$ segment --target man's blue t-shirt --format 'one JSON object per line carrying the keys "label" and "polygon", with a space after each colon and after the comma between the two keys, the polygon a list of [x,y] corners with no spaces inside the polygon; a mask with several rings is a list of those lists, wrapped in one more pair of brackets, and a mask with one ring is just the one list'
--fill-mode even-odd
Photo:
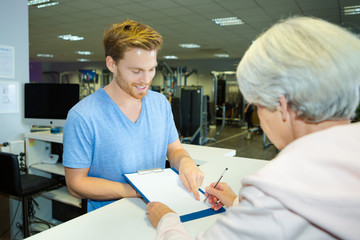
{"label": "man's blue t-shirt", "polygon": [[[174,142],[178,139],[178,133],[175,126],[170,105],[164,95],[149,90],[142,103],[142,107],[140,115],[136,123],[130,121],[108,95],[105,90],[101,88],[78,103],[69,111],[64,129],[63,138],[63,166],[70,168],[90,168],[87,176],[106,179],[118,182],[127,183],[122,174],[135,172],[139,170],[158,168],[164,168],[166,159],[167,145]],[[114,201],[97,201],[88,199],[88,212],[108,204]]]}

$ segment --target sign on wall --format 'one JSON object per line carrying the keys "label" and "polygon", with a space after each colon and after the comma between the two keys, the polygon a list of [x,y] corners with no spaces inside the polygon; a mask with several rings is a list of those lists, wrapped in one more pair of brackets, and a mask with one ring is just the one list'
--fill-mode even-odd
{"label": "sign on wall", "polygon": [[3,45],[0,45],[0,78],[5,78],[9,79],[9,78],[13,79],[15,76],[15,60],[14,47],[7,46]]}
{"label": "sign on wall", "polygon": [[18,82],[14,81],[0,81],[0,113],[15,113],[19,112],[19,93]]}

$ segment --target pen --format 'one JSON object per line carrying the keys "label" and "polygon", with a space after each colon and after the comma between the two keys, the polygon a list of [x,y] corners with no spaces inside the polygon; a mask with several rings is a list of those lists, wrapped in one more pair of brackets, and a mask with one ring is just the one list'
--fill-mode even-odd
{"label": "pen", "polygon": [[[220,181],[223,177],[224,173],[229,169],[227,167],[223,172],[218,180],[214,186],[215,189],[216,187]],[[210,195],[209,193],[208,195],[204,200],[204,204]]]}

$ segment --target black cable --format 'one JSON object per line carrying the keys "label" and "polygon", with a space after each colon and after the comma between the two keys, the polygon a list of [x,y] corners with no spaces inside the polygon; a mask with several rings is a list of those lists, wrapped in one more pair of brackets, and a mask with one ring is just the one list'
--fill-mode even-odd
{"label": "black cable", "polygon": [[50,223],[39,218],[35,216],[36,212],[34,205],[39,209],[39,205],[34,198],[30,197],[28,198],[29,204],[29,228],[31,234],[35,234],[42,231],[35,231],[31,229],[31,225],[34,224],[43,224],[47,226],[49,230],[50,227],[51,229],[51,223]]}
{"label": "black cable", "polygon": [[[29,220],[31,220],[31,222],[29,222],[29,225],[38,223],[43,224],[48,227],[48,229],[52,227],[51,225],[55,226],[56,225],[46,221],[45,221],[35,216],[36,212],[34,208],[34,204],[38,207],[39,207],[37,202],[31,197],[28,198],[29,216]],[[19,202],[14,215],[9,227],[5,231],[0,234],[0,239],[10,230],[14,222],[20,205],[20,200]],[[23,225],[19,222],[17,222],[16,225],[17,229],[19,229],[19,231],[15,234],[14,239],[16,239],[16,236],[20,233],[18,232],[23,232]],[[32,234],[34,233],[38,233],[38,231],[33,231],[30,229],[29,229]]]}
{"label": "black cable", "polygon": [[[23,228],[23,227],[18,221],[16,224],[16,227],[20,230],[14,235],[14,239],[16,239],[16,237],[19,233],[20,231],[22,234],[23,230],[22,232]],[[24,235],[23,238],[25,238]]]}
{"label": "black cable", "polygon": [[29,216],[28,214],[29,218],[29,219],[33,219],[35,215],[36,212],[34,208],[33,202],[35,202],[35,200],[31,197],[29,197],[28,200]]}
{"label": "black cable", "polygon": [[[38,207],[38,203],[31,197],[28,198],[29,204],[29,219],[36,219],[40,221],[34,221],[29,224],[36,223],[40,223],[45,225],[49,228],[51,228],[50,223],[36,217],[35,216],[36,210],[35,212],[34,206],[34,202]],[[20,205],[20,201],[19,201],[14,215],[9,227],[5,231],[0,234],[0,239],[10,230],[16,218],[18,210]],[[17,229],[19,229],[19,231],[15,234],[14,239],[18,235],[21,230],[22,233],[23,227],[21,223],[17,222],[16,225]],[[32,232],[33,234],[33,231]]]}
{"label": "black cable", "polygon": [[16,209],[15,213],[12,220],[11,221],[9,228],[2,233],[0,234],[0,238],[4,236],[11,228],[13,224],[15,219],[20,205],[20,200],[19,202]]}

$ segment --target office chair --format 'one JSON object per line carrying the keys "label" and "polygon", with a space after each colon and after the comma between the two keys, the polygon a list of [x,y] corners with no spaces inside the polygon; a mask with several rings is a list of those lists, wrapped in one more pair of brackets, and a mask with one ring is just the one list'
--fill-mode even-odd
{"label": "office chair", "polygon": [[24,239],[30,235],[29,226],[29,197],[44,191],[51,190],[59,187],[62,185],[57,180],[44,177],[32,174],[20,174],[19,165],[17,155],[9,153],[0,152],[0,192],[8,195],[12,195],[21,198],[22,206],[22,218],[23,224],[22,228]]}

